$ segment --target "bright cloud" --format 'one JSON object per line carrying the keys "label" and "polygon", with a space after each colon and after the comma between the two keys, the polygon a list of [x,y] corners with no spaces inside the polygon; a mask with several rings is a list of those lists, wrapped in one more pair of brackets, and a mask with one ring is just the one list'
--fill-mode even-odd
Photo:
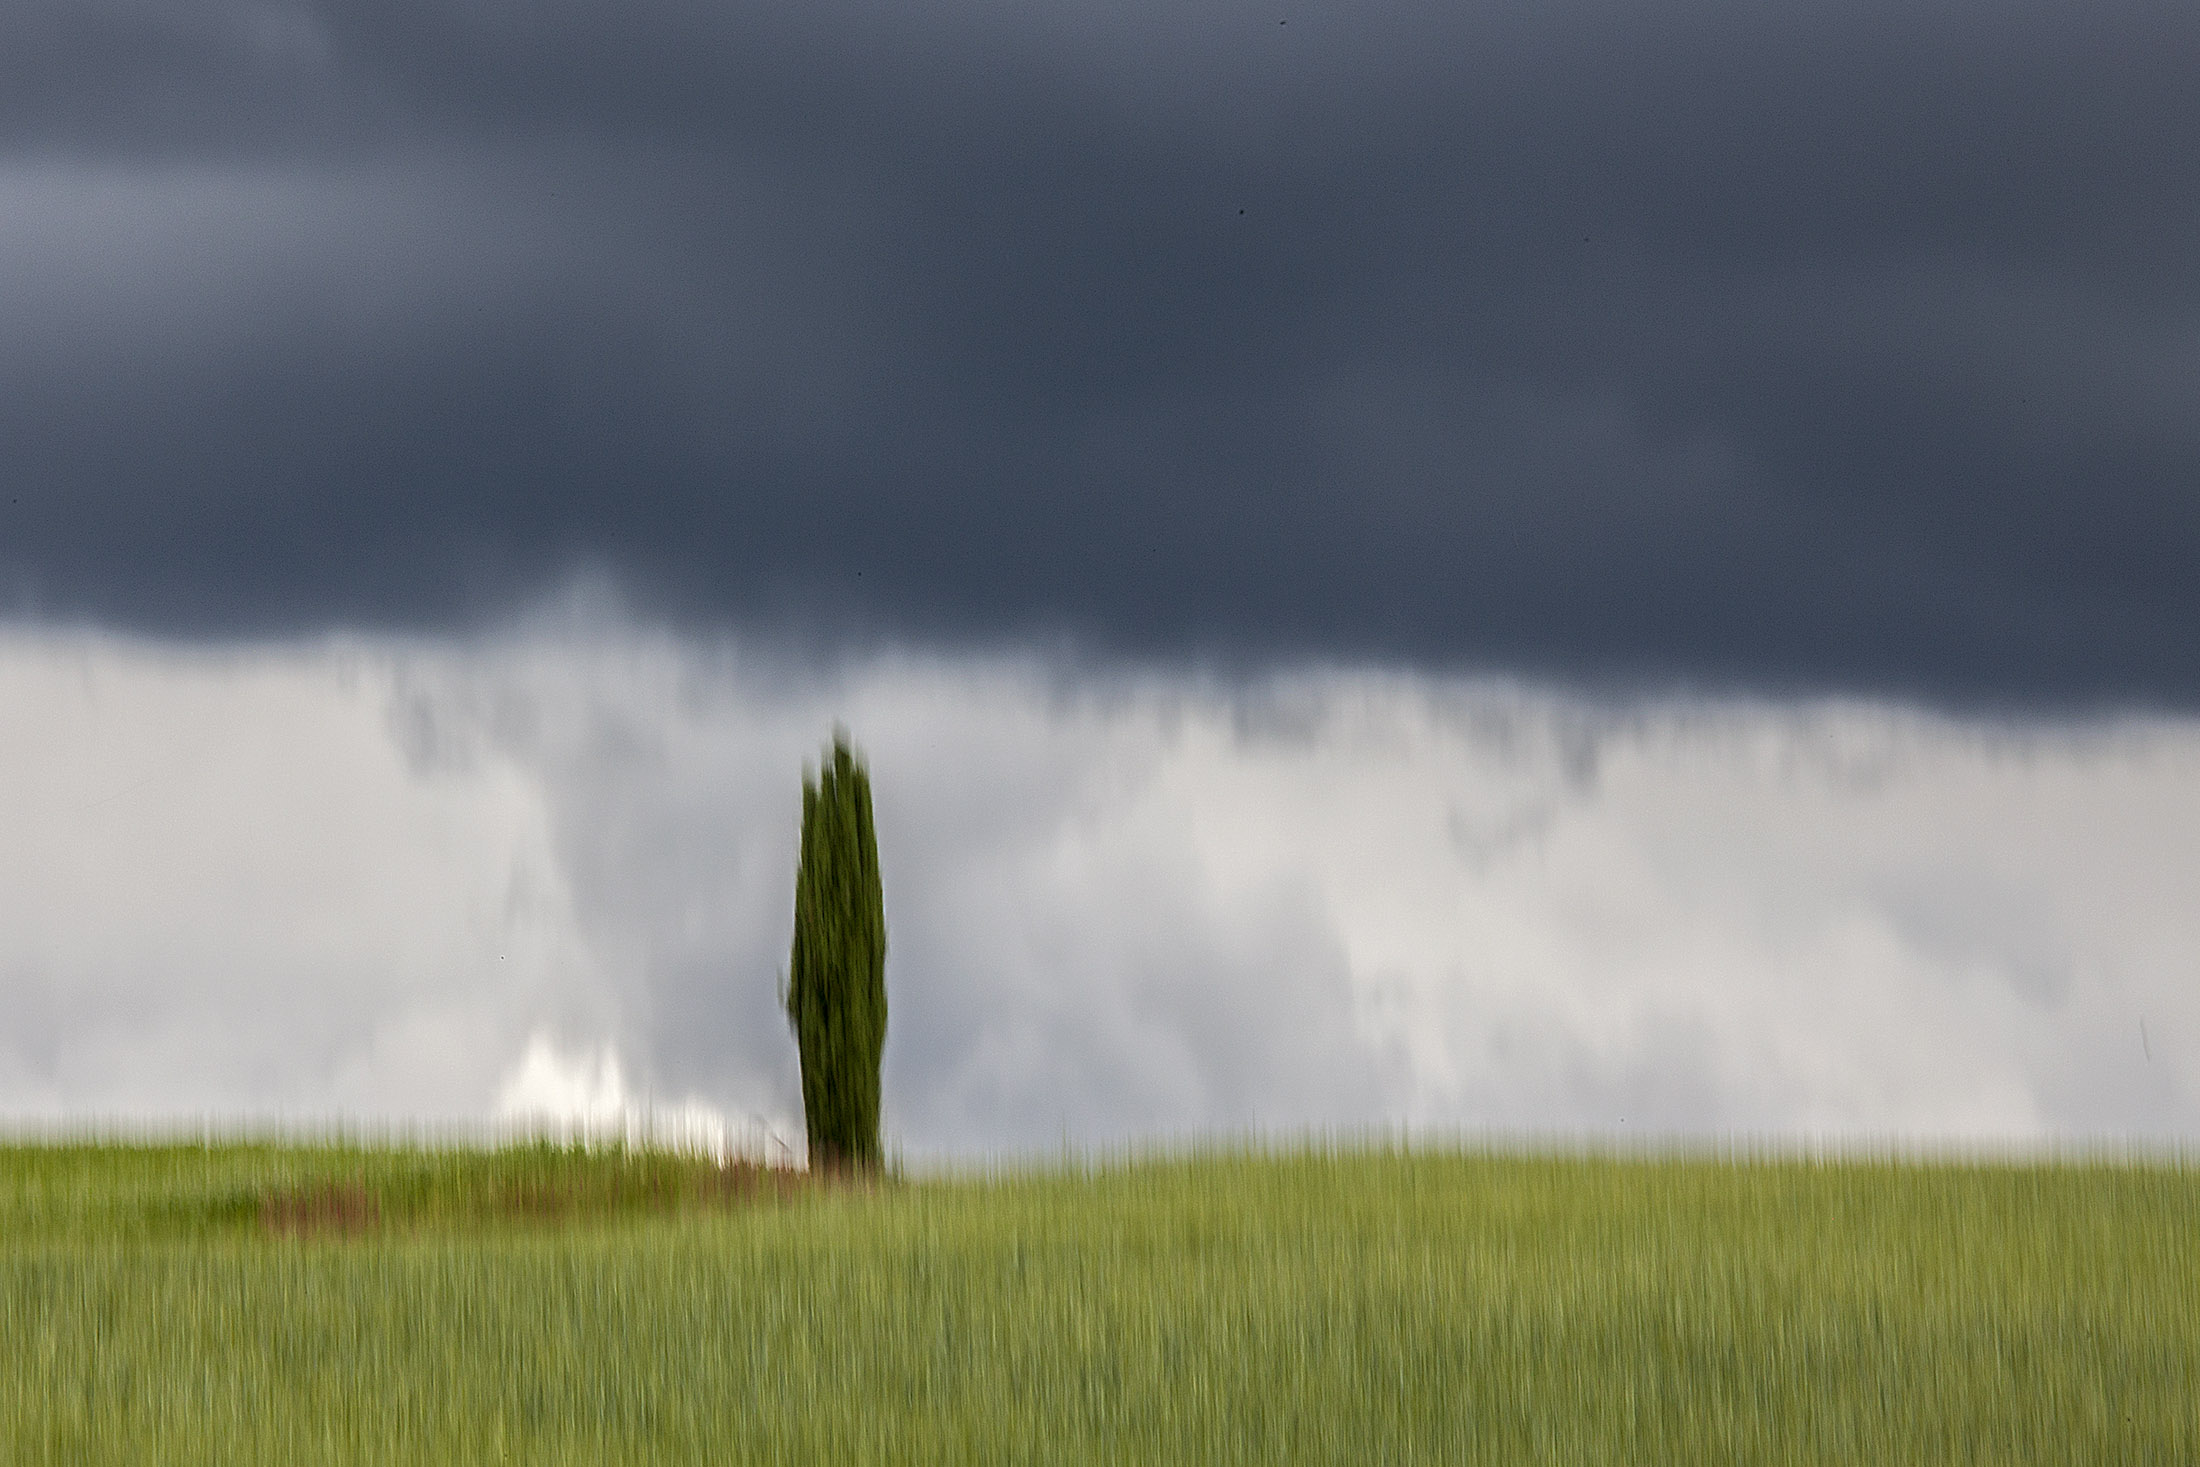
{"label": "bright cloud", "polygon": [[885,655],[818,673],[597,615],[462,642],[336,641],[209,653],[29,629],[0,639],[0,755],[17,774],[0,792],[0,1115],[31,1123],[104,1118],[469,1118],[592,1134],[667,1134],[723,1150],[800,1142],[795,1056],[776,994],[789,936],[801,769],[841,718],[873,767],[890,931],[887,1104],[890,1140],[916,1156],[1229,1132],[1364,1128],[1940,1142],[2191,1136],[2200,1129],[2200,987],[2190,977],[2200,938],[2200,724],[2170,720],[2046,726],[1968,722],[1876,704],[1599,700],[1535,686],[1320,669],[1252,685],[1086,672],[1038,659]]}

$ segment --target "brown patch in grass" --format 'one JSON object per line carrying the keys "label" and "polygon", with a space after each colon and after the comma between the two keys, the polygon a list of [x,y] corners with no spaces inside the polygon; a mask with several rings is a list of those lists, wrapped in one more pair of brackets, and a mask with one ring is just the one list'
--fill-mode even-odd
{"label": "brown patch in grass", "polygon": [[729,1162],[707,1174],[701,1191],[706,1200],[721,1202],[755,1201],[760,1200],[785,1201],[816,1185],[817,1179],[807,1173],[750,1162]]}
{"label": "brown patch in grass", "polygon": [[323,1183],[300,1191],[269,1194],[261,1200],[259,1216],[266,1231],[285,1236],[357,1236],[391,1224],[428,1227],[510,1222],[547,1225],[579,1219],[668,1215],[686,1211],[715,1211],[765,1203],[780,1203],[817,1190],[877,1192],[880,1179],[873,1173],[836,1170],[814,1173],[746,1161],[735,1161],[671,1176],[654,1176],[639,1194],[607,1193],[585,1174],[570,1181],[530,1180],[500,1186],[463,1202],[459,1210],[386,1217],[380,1204],[361,1183]]}
{"label": "brown patch in grass", "polygon": [[800,1174],[808,1185],[827,1190],[860,1192],[866,1195],[875,1195],[880,1189],[884,1180],[882,1168],[858,1164],[839,1159],[829,1159]]}
{"label": "brown patch in grass", "polygon": [[269,1232],[291,1236],[352,1235],[368,1231],[379,1223],[380,1207],[361,1184],[325,1183],[299,1193],[269,1195],[261,1200],[260,1219]]}

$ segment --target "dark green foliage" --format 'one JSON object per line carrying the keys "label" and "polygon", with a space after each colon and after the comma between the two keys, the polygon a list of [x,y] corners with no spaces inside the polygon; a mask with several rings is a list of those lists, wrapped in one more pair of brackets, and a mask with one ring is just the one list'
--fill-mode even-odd
{"label": "dark green foliage", "polygon": [[880,1066],[887,1016],[884,971],[886,936],[868,773],[850,750],[845,730],[836,727],[833,746],[817,781],[805,776],[793,943],[786,1004],[799,1047],[806,1128],[812,1167],[876,1169],[880,1164]]}

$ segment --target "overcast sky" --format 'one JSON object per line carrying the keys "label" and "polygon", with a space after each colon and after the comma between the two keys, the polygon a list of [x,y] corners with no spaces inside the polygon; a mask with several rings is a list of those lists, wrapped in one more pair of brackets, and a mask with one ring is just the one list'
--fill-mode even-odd
{"label": "overcast sky", "polygon": [[788,936],[801,767],[840,717],[874,760],[891,930],[888,1126],[920,1152],[1324,1123],[1987,1136],[2192,1134],[2200,1122],[2193,892],[2200,865],[2200,9],[2174,2],[1567,0],[1544,3],[992,0],[754,6],[706,0],[15,0],[0,7],[0,736],[16,778],[0,798],[0,1115],[486,1114],[553,1094],[671,1096],[785,1128],[798,1093],[772,990]]}

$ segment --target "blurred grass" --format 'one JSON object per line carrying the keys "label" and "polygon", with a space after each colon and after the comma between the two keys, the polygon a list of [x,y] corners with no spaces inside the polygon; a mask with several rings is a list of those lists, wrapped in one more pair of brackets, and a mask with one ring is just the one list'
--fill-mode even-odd
{"label": "blurred grass", "polygon": [[[0,1147],[0,1459],[10,1463],[695,1462],[2200,1463],[2200,1176],[2183,1163],[1731,1159],[1381,1151],[1213,1154],[788,1193],[727,1189],[709,1164],[658,1153],[227,1145]],[[371,1203],[371,1224],[298,1231],[269,1206],[337,1187]]]}

